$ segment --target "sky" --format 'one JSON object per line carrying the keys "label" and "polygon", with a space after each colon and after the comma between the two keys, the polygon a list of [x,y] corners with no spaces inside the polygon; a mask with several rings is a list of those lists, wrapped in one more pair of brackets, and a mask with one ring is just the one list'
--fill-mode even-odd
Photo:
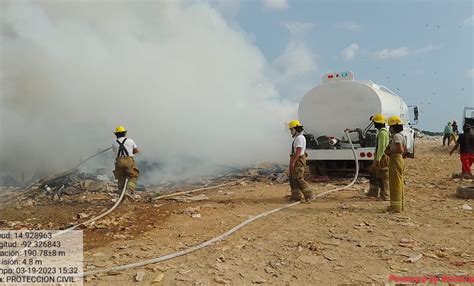
{"label": "sky", "polygon": [[312,87],[319,84],[324,73],[350,70],[355,74],[355,79],[371,80],[396,92],[403,97],[408,105],[417,105],[420,110],[419,128],[434,131],[441,131],[448,120],[462,120],[463,106],[474,106],[474,94],[473,85],[474,77],[473,44],[474,22],[473,1],[383,1],[342,1],[264,0],[261,1],[237,1],[218,2],[218,6],[228,20],[244,30],[273,65],[287,69],[286,75],[276,80],[281,96],[297,101]]}

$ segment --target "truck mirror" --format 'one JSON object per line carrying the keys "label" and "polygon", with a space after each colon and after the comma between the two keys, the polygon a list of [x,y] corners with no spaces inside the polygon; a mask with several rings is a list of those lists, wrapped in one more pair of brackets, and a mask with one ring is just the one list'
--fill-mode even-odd
{"label": "truck mirror", "polygon": [[410,120],[410,125],[416,125],[418,124],[419,116],[419,112],[418,107],[413,105],[414,106],[407,106],[411,109],[409,110],[413,109],[413,119]]}

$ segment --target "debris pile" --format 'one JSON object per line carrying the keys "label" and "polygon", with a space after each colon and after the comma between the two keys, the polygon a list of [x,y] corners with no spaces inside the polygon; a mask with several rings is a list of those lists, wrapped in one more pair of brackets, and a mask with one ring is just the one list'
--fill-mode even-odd
{"label": "debris pile", "polygon": [[265,163],[261,163],[251,168],[243,169],[238,173],[234,173],[234,178],[246,178],[252,181],[256,181],[270,183],[283,183],[288,182],[289,178],[288,174],[287,167],[279,164]]}
{"label": "debris pile", "polygon": [[56,175],[43,178],[39,180],[25,190],[19,198],[19,208],[34,205],[46,205],[59,202],[76,202],[81,203],[90,202],[96,200],[105,200],[115,199],[118,195],[116,191],[117,185],[109,181],[108,177],[100,176],[88,173],[81,173],[78,169],[74,169]]}
{"label": "debris pile", "polygon": [[54,191],[58,190],[62,188],[69,187],[75,184],[80,181],[85,180],[97,180],[97,176],[92,174],[81,173],[77,168],[72,170],[68,171],[52,176],[43,178],[38,181],[35,185],[40,188],[46,188],[50,191]]}
{"label": "debris pile", "polygon": [[[79,169],[72,169],[56,175],[42,178],[23,190],[17,200],[17,208],[21,209],[26,207],[56,204],[83,203],[94,203],[94,205],[104,205],[104,202],[115,202],[118,198],[119,194],[116,183],[110,181],[108,177],[102,173],[98,175],[89,173],[80,172]],[[226,173],[211,177],[204,177],[194,178],[178,181],[168,181],[155,185],[148,186],[146,189],[142,186],[137,187],[137,192],[140,192],[140,197],[147,201],[152,202],[154,198],[169,193],[192,190],[198,188],[214,186],[244,179],[248,182],[263,182],[269,184],[280,184],[287,183],[289,179],[287,167],[280,164],[262,163],[252,167],[239,169],[233,168]],[[205,195],[199,196],[179,196],[172,200],[184,202],[206,200]]]}
{"label": "debris pile", "polygon": [[228,183],[239,180],[244,179],[251,182],[263,182],[268,184],[272,184],[276,183],[280,184],[287,183],[289,179],[287,167],[283,165],[267,163],[262,163],[255,166],[247,168],[241,168],[222,166],[227,168],[228,171],[214,176],[191,178],[185,180],[167,181],[160,182],[160,183],[147,186],[146,190],[152,190],[154,193],[153,197],[156,197],[156,194],[164,194],[192,190],[197,188],[206,187]]}

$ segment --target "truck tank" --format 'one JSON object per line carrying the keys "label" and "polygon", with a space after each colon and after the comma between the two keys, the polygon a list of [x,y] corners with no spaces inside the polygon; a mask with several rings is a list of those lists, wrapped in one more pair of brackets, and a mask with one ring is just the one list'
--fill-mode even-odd
{"label": "truck tank", "polygon": [[404,122],[408,122],[408,107],[402,98],[385,87],[378,85],[371,81],[355,81],[352,72],[346,72],[338,74],[328,74],[324,76],[322,84],[313,88],[304,96],[300,102],[298,111],[299,117],[305,127],[305,131],[316,136],[316,137],[324,135],[340,138],[344,137],[344,130],[347,128],[353,129],[358,128],[365,128],[370,122],[370,117],[376,113],[381,113],[387,116],[397,115],[401,117]]}

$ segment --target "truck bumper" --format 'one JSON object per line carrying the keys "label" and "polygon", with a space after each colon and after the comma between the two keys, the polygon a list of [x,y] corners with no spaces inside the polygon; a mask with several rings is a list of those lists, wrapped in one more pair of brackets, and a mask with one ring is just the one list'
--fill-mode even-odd
{"label": "truck bumper", "polygon": [[[355,160],[354,155],[352,149],[338,149],[334,150],[326,149],[322,150],[306,149],[308,156],[307,160],[312,161],[328,161],[335,160],[340,161],[351,160]],[[357,159],[360,161],[372,161],[374,157],[375,153],[375,148],[357,148],[356,151]]]}

